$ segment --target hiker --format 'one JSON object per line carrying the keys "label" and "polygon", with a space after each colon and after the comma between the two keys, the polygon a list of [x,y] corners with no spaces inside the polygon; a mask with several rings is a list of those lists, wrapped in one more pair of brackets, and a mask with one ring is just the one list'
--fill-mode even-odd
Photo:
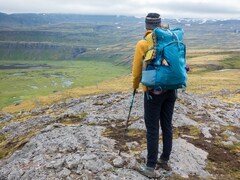
{"label": "hiker", "polygon": [[[147,160],[146,164],[140,166],[138,170],[140,173],[148,177],[155,177],[155,168],[161,167],[166,170],[172,170],[168,163],[172,148],[172,118],[174,109],[174,105],[176,100],[176,95],[175,90],[160,90],[150,89],[143,85],[144,97],[144,119],[147,132],[146,131],[147,145]],[[134,90],[138,89],[141,81],[142,73],[143,60],[148,48],[147,40],[143,39],[138,42],[136,46],[132,69],[133,85]],[[157,13],[149,13],[145,19],[145,25],[146,31],[144,37],[151,33],[153,29],[157,27],[161,27],[161,16]],[[159,128],[159,122],[162,130],[163,148],[162,153],[158,159]]]}

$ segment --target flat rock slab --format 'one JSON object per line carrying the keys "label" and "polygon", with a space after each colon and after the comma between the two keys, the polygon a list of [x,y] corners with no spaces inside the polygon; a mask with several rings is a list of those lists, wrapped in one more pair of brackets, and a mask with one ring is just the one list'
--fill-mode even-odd
{"label": "flat rock slab", "polygon": [[[135,168],[138,164],[139,159],[146,159],[146,149],[138,149],[142,144],[142,140],[127,141],[126,146],[132,151],[120,153],[116,146],[118,139],[109,137],[104,137],[103,132],[110,126],[117,128],[119,124],[125,124],[132,96],[130,93],[112,93],[92,96],[88,96],[59,103],[46,107],[33,110],[29,112],[22,112],[16,115],[8,114],[0,114],[0,121],[6,124],[0,130],[0,134],[3,134],[9,142],[27,134],[33,130],[37,130],[36,135],[33,135],[31,139],[13,154],[9,158],[0,160],[0,179],[90,179],[144,179],[149,179],[136,172]],[[210,139],[214,137],[224,127],[234,127],[239,128],[240,108],[239,104],[232,105],[221,102],[214,99],[207,98],[188,93],[179,93],[179,98],[176,103],[173,119],[173,125],[176,129],[183,130],[189,130],[193,127],[201,133],[203,140],[211,142]],[[173,178],[177,175],[186,178],[196,176],[204,179],[212,176],[205,169],[207,162],[208,153],[190,143],[194,141],[196,131],[192,134],[184,134],[174,139],[172,153],[170,161],[173,171],[169,173],[162,170],[158,171],[163,179]],[[139,137],[144,139],[144,132],[145,128],[143,116],[143,94],[137,93],[135,99],[133,106],[129,125],[129,129],[134,129],[134,132],[143,132],[143,136]],[[222,141],[227,145],[240,142],[240,136],[238,131],[223,131],[217,137],[228,136],[228,141]],[[192,138],[192,141],[185,140],[184,137]],[[160,142],[159,153],[162,147]],[[137,152],[133,151],[138,148]]]}

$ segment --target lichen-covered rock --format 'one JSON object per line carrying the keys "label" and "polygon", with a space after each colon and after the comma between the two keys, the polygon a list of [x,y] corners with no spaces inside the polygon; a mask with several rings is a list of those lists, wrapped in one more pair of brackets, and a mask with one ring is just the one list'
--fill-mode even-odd
{"label": "lichen-covered rock", "polygon": [[212,134],[210,132],[211,128],[209,127],[203,126],[202,128],[201,126],[201,131],[205,138],[211,138],[212,136]]}
{"label": "lichen-covered rock", "polygon": [[118,157],[114,159],[113,162],[114,167],[121,168],[124,166],[124,160],[120,157]]}
{"label": "lichen-covered rock", "polygon": [[4,115],[2,114],[0,114],[0,123],[12,121],[11,120],[14,118],[16,117],[12,115],[8,113]]}
{"label": "lichen-covered rock", "polygon": [[[37,179],[38,174],[46,174],[46,178],[52,176],[61,178],[69,176],[72,171],[81,171],[80,167],[87,169],[94,173],[95,173],[112,169],[112,165],[105,161],[106,156],[105,151],[112,152],[107,154],[109,159],[113,158],[117,155],[112,151],[114,148],[114,141],[101,136],[102,127],[95,126],[95,127],[88,126],[66,127],[52,128],[53,125],[49,125],[52,127],[46,127],[47,131],[41,131],[43,132],[32,138],[30,142],[25,145],[22,150],[16,152],[7,160],[1,162],[0,177],[4,177],[8,178],[15,177],[18,179],[25,179],[21,176],[31,175],[32,179]],[[103,144],[104,149],[101,148]],[[93,157],[92,154],[96,154]],[[84,150],[81,148],[84,147]]]}
{"label": "lichen-covered rock", "polygon": [[201,177],[202,178],[206,178],[210,176],[210,175],[205,169],[205,168],[207,164],[207,157],[208,153],[196,147],[190,143],[183,139],[180,138],[173,141],[173,151],[171,157],[170,163],[172,164],[173,172],[180,175],[180,176],[188,178],[189,174],[195,174]]}
{"label": "lichen-covered rock", "polygon": [[187,117],[183,114],[179,114],[175,113],[173,116],[173,125],[174,127],[189,126],[198,126],[198,123],[195,121]]}
{"label": "lichen-covered rock", "polygon": [[[48,107],[44,107],[28,112],[21,112],[15,115],[7,114],[0,114],[0,122],[5,124],[0,130],[1,147],[10,152],[16,150],[12,155],[0,161],[0,179],[82,179],[102,179],[106,180],[119,179],[150,179],[139,174],[136,170],[140,163],[143,163],[146,158],[145,130],[143,104],[143,96],[140,92],[136,94],[129,122],[129,131],[131,131],[124,140],[121,130],[125,129],[125,125],[127,118],[132,94],[128,93],[106,93],[106,94],[82,97],[73,99],[55,104]],[[173,148],[170,161],[173,171],[168,173],[162,169],[158,171],[163,179],[174,179],[175,175],[188,178],[192,175],[198,176],[202,179],[211,177],[210,173],[205,170],[208,162],[208,153],[200,148],[193,145],[195,139],[201,138],[201,142],[209,142],[209,147],[216,138],[221,147],[224,145],[233,147],[232,146],[240,142],[239,125],[240,113],[240,108],[239,104],[231,105],[217,100],[199,96],[190,93],[182,92],[177,99],[173,118],[174,134]],[[162,144],[160,139],[159,148],[159,152],[161,152]]]}
{"label": "lichen-covered rock", "polygon": [[60,178],[64,178],[68,177],[71,173],[72,172],[68,169],[66,168],[62,168],[64,169],[62,170],[58,173],[58,177]]}

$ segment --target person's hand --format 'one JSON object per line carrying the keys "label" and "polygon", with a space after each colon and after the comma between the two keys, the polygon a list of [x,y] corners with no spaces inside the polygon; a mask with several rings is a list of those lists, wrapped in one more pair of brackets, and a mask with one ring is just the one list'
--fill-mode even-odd
{"label": "person's hand", "polygon": [[135,94],[136,94],[140,92],[136,89],[134,89],[133,92]]}

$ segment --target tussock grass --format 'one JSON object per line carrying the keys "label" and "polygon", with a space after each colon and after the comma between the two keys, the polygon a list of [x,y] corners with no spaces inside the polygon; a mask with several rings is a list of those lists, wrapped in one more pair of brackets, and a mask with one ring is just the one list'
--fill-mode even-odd
{"label": "tussock grass", "polygon": [[188,85],[187,91],[192,92],[198,94],[205,95],[222,100],[226,102],[233,103],[240,103],[240,80],[239,82],[240,76],[240,59],[239,50],[231,50],[227,51],[219,50],[209,50],[190,50],[188,56],[190,56],[187,61],[191,68],[191,70],[189,74]]}
{"label": "tussock grass", "polygon": [[226,98],[230,100],[232,97],[234,102],[234,98],[238,97],[240,98],[238,93],[234,94],[235,93],[228,94],[220,93],[224,90],[227,90],[233,92],[239,90],[240,86],[239,78],[240,76],[240,70],[227,70],[225,71],[217,71],[199,74],[190,74],[189,77],[188,86],[187,91],[188,91],[199,94],[205,94],[218,93],[217,97],[221,99],[222,99]]}

